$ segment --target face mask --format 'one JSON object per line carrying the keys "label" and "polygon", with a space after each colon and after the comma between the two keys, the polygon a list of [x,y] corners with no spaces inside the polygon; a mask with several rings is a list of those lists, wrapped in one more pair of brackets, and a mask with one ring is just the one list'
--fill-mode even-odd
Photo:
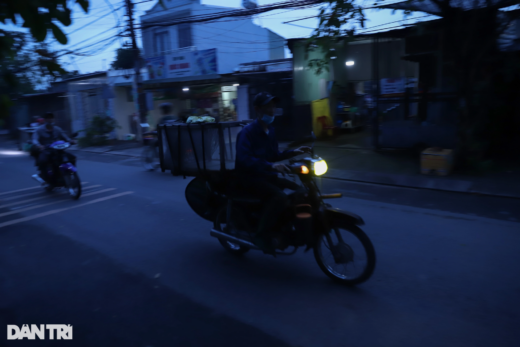
{"label": "face mask", "polygon": [[272,123],[274,120],[274,116],[270,116],[266,114],[264,114],[261,119],[262,121],[268,125]]}

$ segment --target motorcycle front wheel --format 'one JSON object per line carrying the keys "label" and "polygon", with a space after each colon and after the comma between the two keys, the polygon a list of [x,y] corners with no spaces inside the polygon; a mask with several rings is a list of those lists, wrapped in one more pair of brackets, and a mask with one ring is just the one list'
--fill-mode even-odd
{"label": "motorcycle front wheel", "polygon": [[75,171],[74,173],[66,174],[68,175],[65,179],[66,185],[67,191],[68,189],[69,194],[73,200],[78,200],[80,197],[82,193],[82,189],[81,182],[77,173]]}
{"label": "motorcycle front wheel", "polygon": [[370,278],[375,268],[376,260],[375,251],[371,241],[365,233],[358,227],[347,223],[336,222],[332,226],[331,231],[320,237],[314,249],[314,255],[317,262],[322,271],[329,277],[335,281],[347,285],[356,285],[364,282]]}

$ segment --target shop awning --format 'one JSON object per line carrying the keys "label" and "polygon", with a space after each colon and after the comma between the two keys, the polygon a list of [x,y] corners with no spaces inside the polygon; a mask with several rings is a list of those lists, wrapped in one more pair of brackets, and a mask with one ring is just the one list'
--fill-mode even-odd
{"label": "shop awning", "polygon": [[178,82],[186,82],[186,83],[194,81],[200,82],[201,81],[211,81],[220,80],[221,76],[222,75],[216,74],[212,75],[190,76],[175,78],[157,79],[144,81],[143,84],[149,85],[152,84],[177,83]]}

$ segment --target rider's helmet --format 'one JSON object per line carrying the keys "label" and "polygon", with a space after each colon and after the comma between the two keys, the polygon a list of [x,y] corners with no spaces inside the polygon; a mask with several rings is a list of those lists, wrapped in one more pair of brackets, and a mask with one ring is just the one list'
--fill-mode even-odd
{"label": "rider's helmet", "polygon": [[255,97],[253,103],[255,107],[261,107],[267,104],[272,101],[276,102],[277,104],[280,100],[281,99],[275,96],[274,96],[267,92],[259,92]]}
{"label": "rider's helmet", "polygon": [[171,113],[172,109],[172,104],[170,103],[162,103],[159,107],[162,112],[163,115],[167,115],[167,114]]}

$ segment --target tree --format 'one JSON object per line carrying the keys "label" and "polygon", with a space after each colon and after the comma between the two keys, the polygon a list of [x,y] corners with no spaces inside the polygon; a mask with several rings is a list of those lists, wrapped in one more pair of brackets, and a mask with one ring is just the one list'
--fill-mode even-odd
{"label": "tree", "polygon": [[[30,36],[36,41],[31,43],[26,34],[0,29],[0,69],[1,73],[0,118],[8,115],[7,111],[11,103],[9,95],[6,91],[6,87],[15,89],[27,84],[27,78],[35,74],[37,79],[47,77],[56,78],[66,72],[58,62],[59,54],[50,51],[44,42],[50,30],[55,39],[64,46],[69,41],[57,23],[58,22],[65,26],[69,26],[72,22],[71,18],[72,8],[76,3],[80,5],[85,13],[88,13],[89,0],[77,0],[73,1],[63,0],[33,0],[29,1],[11,0],[2,0],[2,7],[0,13],[0,22],[4,24],[22,24],[23,28],[29,29]],[[29,42],[31,51],[26,47]]]}
{"label": "tree", "polygon": [[[459,162],[474,165],[483,162],[492,151],[492,141],[498,141],[500,132],[494,122],[495,140],[490,138],[490,126],[493,121],[492,116],[502,103],[497,103],[497,99],[490,99],[490,95],[496,94],[496,88],[502,88],[504,85],[517,86],[515,78],[519,77],[520,67],[514,57],[508,58],[497,50],[497,39],[519,15],[512,13],[505,15],[498,10],[507,6],[518,5],[520,0],[499,0],[495,1],[481,0],[411,0],[385,5],[385,1],[376,0],[375,6],[381,8],[401,9],[408,15],[414,12],[426,12],[441,17],[439,31],[442,54],[441,67],[445,75],[453,76],[453,85],[457,91],[461,106],[459,112],[459,131],[457,151]],[[358,22],[364,27],[364,9],[352,0],[326,0],[320,12],[320,24],[308,42],[308,51],[320,47],[327,53],[325,59],[310,61],[308,65],[318,71],[325,67],[328,60],[334,52],[328,49],[333,42],[341,37],[353,38],[356,29],[346,27],[353,22]],[[418,31],[431,29],[431,23],[420,23],[416,25]],[[507,59],[512,60],[507,64],[503,64]],[[501,87],[497,79],[502,81]]]}
{"label": "tree", "polygon": [[119,48],[116,53],[116,58],[113,63],[112,61],[111,67],[116,70],[125,69],[133,69],[134,67],[135,57],[135,53],[133,49],[129,48]]}

